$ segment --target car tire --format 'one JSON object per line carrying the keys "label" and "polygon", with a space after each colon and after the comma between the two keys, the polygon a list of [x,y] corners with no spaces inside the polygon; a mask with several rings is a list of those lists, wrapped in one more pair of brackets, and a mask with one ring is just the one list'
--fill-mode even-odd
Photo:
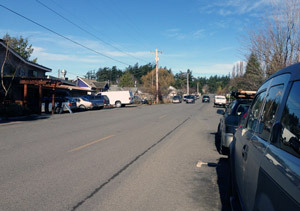
{"label": "car tire", "polygon": [[119,108],[122,106],[121,102],[120,101],[116,101],[115,104],[116,107]]}
{"label": "car tire", "polygon": [[84,105],[80,105],[79,108],[80,111],[86,111],[86,107]]}
{"label": "car tire", "polygon": [[61,114],[63,112],[63,108],[61,107],[56,107],[55,110],[56,115],[57,114]]}

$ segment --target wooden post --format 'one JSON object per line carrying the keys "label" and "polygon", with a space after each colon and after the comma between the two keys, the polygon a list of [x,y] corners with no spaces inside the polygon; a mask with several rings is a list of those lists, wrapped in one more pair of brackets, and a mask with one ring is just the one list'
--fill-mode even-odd
{"label": "wooden post", "polygon": [[27,88],[27,84],[24,84],[24,101],[23,99],[24,103],[24,107],[28,106],[27,105],[27,94],[28,96],[27,92],[28,94]]}
{"label": "wooden post", "polygon": [[55,86],[53,86],[52,92],[53,90],[52,97],[52,116],[54,114],[55,102]]}
{"label": "wooden post", "polygon": [[39,88],[39,112],[37,113],[41,114],[42,102],[42,86],[40,83]]}

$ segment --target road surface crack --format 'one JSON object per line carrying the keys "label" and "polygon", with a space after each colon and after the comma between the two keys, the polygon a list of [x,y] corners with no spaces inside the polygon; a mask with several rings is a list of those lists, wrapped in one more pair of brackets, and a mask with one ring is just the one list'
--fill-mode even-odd
{"label": "road surface crack", "polygon": [[191,118],[189,116],[188,118],[178,125],[155,143],[149,147],[143,152],[136,157],[122,168],[105,182],[98,187],[93,191],[86,197],[81,201],[76,204],[71,210],[73,211],[80,207],[83,204],[89,199],[91,198],[97,193],[106,185],[109,183],[118,176],[129,167],[150,150],[155,147],[155,146],[161,142],[166,138],[172,133],[185,123]]}

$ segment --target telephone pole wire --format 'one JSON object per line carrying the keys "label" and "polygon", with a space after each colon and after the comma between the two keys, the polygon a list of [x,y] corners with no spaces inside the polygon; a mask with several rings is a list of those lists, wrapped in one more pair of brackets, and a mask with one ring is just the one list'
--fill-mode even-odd
{"label": "telephone pole wire", "polygon": [[[158,62],[159,60],[158,53],[162,53],[162,51],[158,51],[158,50],[157,48],[155,52],[156,56],[155,58],[156,64],[156,102],[158,105],[159,101],[159,86],[158,79],[159,81],[158,76]],[[154,53],[153,50],[152,53]]]}

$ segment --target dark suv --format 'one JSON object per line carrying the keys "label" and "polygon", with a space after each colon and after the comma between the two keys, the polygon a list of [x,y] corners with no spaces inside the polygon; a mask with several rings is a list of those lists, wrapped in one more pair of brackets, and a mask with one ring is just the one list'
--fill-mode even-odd
{"label": "dark suv", "polygon": [[232,143],[230,146],[230,159],[233,191],[231,201],[234,205],[240,204],[243,210],[300,210],[300,103],[300,63],[299,63],[283,69],[274,74],[263,83],[259,90],[248,111],[244,125],[237,129]]}
{"label": "dark suv", "polygon": [[208,95],[204,95],[202,98],[202,102],[204,103],[205,102],[209,103],[210,101],[210,97]]}
{"label": "dark suv", "polygon": [[227,106],[225,112],[223,110],[222,114],[221,112],[222,116],[220,119],[220,122],[218,126],[219,146],[218,146],[220,154],[228,154],[230,144],[233,140],[233,136],[237,128],[242,117],[248,109],[252,101],[252,99],[236,99]]}

